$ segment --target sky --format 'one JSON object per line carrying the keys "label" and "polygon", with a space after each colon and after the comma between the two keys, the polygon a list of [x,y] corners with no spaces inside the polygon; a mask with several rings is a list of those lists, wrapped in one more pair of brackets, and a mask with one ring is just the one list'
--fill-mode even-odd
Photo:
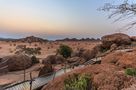
{"label": "sky", "polygon": [[[103,36],[103,35],[118,32],[118,28],[124,24],[120,23],[115,23],[113,24],[112,20],[108,20],[107,18],[109,13],[101,11],[96,10],[105,4],[109,2],[114,3],[120,2],[122,0],[0,0],[0,37],[9,38],[19,38],[33,35],[36,36],[49,39],[60,39],[68,37],[71,38],[85,38],[89,37],[89,38],[93,37],[95,38]],[[130,34],[134,34],[135,30],[130,30],[132,31],[123,32]]]}

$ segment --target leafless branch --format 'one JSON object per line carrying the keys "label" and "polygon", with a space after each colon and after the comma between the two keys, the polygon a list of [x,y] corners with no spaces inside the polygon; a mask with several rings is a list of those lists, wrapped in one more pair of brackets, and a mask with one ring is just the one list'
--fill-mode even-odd
{"label": "leafless branch", "polygon": [[[124,0],[124,2],[123,3],[118,5],[114,5],[110,3],[107,3],[101,8],[98,10],[107,11],[111,11],[111,13],[108,18],[111,19],[111,18],[115,18],[115,21],[113,22],[116,22],[120,20],[125,20],[136,16],[136,3],[133,4],[132,2],[132,4],[127,1],[129,0]],[[136,25],[136,20],[134,21],[129,24],[128,24],[126,28],[129,29]]]}

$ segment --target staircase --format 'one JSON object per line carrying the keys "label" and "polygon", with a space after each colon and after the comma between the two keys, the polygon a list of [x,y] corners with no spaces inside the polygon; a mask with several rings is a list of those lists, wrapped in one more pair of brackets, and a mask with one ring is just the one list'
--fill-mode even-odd
{"label": "staircase", "polygon": [[8,72],[8,68],[7,61],[9,60],[6,60],[0,59],[0,75],[4,74]]}
{"label": "staircase", "polygon": [[88,61],[83,64],[85,65],[89,65],[96,64],[100,64],[101,62],[101,57],[97,58],[95,58]]}

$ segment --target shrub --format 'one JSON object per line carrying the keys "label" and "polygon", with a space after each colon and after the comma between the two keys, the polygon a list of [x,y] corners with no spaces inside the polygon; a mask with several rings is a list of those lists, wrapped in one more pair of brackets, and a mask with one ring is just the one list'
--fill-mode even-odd
{"label": "shrub", "polygon": [[59,50],[58,48],[58,53],[64,57],[65,58],[66,58],[70,57],[72,52],[72,48],[66,45],[60,45]]}
{"label": "shrub", "polygon": [[127,75],[134,76],[136,77],[136,69],[132,68],[129,68],[125,70],[125,74]]}
{"label": "shrub", "polygon": [[31,57],[32,63],[32,64],[36,64],[40,62],[39,61],[36,57],[37,56],[33,56]]}
{"label": "shrub", "polygon": [[110,49],[106,48],[103,48],[102,46],[101,51],[103,53],[104,53]]}
{"label": "shrub", "polygon": [[80,74],[82,75],[78,74],[74,74],[73,76],[69,76],[68,78],[64,80],[64,90],[89,90],[90,86],[89,88],[90,84],[90,76],[85,74]]}

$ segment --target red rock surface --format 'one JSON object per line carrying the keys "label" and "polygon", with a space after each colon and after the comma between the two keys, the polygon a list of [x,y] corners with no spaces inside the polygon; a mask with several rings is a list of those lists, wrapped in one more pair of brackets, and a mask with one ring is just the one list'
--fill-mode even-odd
{"label": "red rock surface", "polygon": [[113,64],[122,68],[136,68],[136,51],[132,51],[134,52],[115,52],[111,53],[104,58],[103,57],[102,63],[106,63]]}
{"label": "red rock surface", "polygon": [[65,75],[63,75],[57,78],[53,81],[52,81],[46,86],[41,90],[62,90],[65,88],[63,87],[64,85],[63,81],[69,76],[67,75],[72,75],[74,73],[84,73],[91,74],[92,78],[93,86],[97,87],[98,90],[120,90],[124,88],[130,87],[131,85],[131,84],[135,83],[136,79],[132,77],[126,76],[123,71],[120,70],[122,69],[114,65],[108,64],[103,64],[99,65],[94,65],[86,66],[86,67],[75,70]]}

